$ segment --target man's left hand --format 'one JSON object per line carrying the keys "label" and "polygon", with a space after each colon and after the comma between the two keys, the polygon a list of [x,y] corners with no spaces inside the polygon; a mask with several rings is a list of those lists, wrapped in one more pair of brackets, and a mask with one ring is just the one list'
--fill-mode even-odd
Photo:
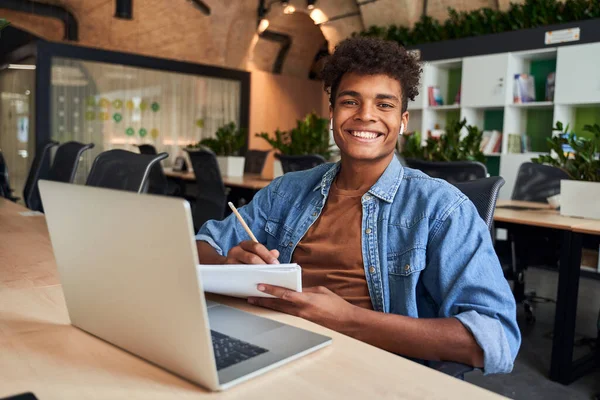
{"label": "man's left hand", "polygon": [[344,332],[352,329],[353,322],[359,308],[349,303],[328,289],[321,286],[317,287],[303,288],[303,293],[280,287],[264,284],[259,284],[258,290],[276,297],[277,298],[267,298],[251,297],[247,299],[249,303],[300,317],[337,331]]}

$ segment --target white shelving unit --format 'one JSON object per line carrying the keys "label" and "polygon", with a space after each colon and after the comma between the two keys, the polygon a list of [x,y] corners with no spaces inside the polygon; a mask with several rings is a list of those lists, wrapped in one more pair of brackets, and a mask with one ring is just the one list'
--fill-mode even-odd
{"label": "white shelving unit", "polygon": [[[553,134],[552,127],[558,120],[580,130],[578,120],[594,118],[600,124],[600,43],[592,43],[550,47],[533,50],[424,62],[420,93],[414,102],[409,102],[410,117],[408,131],[421,131],[423,141],[427,140],[428,132],[437,128],[444,129],[450,118],[466,118],[467,123],[486,130],[494,129],[503,131],[501,153],[486,155],[491,158],[500,157],[500,171],[511,174],[516,171],[506,169],[507,165],[517,163],[516,168],[523,162],[537,156],[538,152],[518,153],[508,153],[508,134],[529,135],[534,150],[545,152],[544,141]],[[536,77],[536,102],[514,104],[513,99],[513,76],[528,72]],[[547,73],[555,71],[555,97],[550,101],[541,96],[545,91],[545,81]],[[438,86],[444,102],[443,106],[429,106],[428,86]],[[507,182],[501,193],[501,198],[509,198],[514,183],[501,172]],[[454,104],[454,94],[457,84],[461,89],[460,104]]]}

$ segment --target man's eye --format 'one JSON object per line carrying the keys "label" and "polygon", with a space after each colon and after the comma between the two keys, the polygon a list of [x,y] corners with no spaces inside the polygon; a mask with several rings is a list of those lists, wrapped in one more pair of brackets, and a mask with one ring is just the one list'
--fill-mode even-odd
{"label": "man's eye", "polygon": [[341,102],[343,103],[341,104],[346,105],[356,105],[357,103],[356,101],[352,100],[346,100]]}
{"label": "man's eye", "polygon": [[379,107],[386,108],[393,108],[393,105],[387,103],[383,103],[379,105],[381,106]]}

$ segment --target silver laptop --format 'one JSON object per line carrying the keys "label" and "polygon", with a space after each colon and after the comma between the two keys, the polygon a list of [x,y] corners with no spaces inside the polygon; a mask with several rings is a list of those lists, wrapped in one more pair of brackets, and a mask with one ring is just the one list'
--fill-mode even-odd
{"label": "silver laptop", "polygon": [[52,244],[71,322],[75,326],[176,374],[212,390],[223,390],[332,343],[330,338],[257,316],[206,300],[196,269],[198,260],[189,203],[185,200],[46,181],[40,181],[39,185]]}

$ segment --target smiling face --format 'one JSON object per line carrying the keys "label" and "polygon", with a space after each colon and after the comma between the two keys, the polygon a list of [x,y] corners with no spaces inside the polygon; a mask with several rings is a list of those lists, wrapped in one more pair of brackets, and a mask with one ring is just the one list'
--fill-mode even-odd
{"label": "smiling face", "polygon": [[399,81],[385,75],[361,75],[353,73],[347,73],[342,78],[336,92],[335,102],[330,110],[333,123],[334,139],[341,152],[342,160],[347,159],[357,161],[389,162],[393,155],[402,123],[406,131],[408,120],[408,112],[402,112],[402,89]]}

